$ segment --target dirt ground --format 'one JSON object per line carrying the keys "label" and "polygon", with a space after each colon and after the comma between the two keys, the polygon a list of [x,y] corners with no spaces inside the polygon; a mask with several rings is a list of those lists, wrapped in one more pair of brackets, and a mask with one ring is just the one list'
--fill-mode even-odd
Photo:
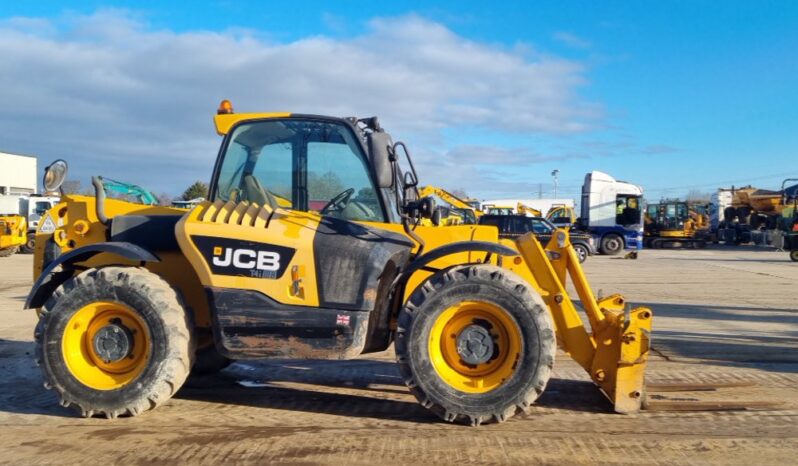
{"label": "dirt ground", "polygon": [[765,400],[782,404],[754,410],[681,412],[646,411],[635,415],[616,415],[578,366],[562,353],[558,357],[553,380],[532,410],[502,424],[475,428],[445,424],[421,408],[403,386],[391,351],[346,362],[290,361],[237,363],[216,376],[190,380],[172,401],[138,417],[112,420],[80,418],[58,405],[55,395],[43,388],[42,378],[32,359],[35,312],[20,309],[31,283],[31,256],[18,255],[0,260],[0,464],[145,463],[214,463],[459,464],[474,463],[559,464],[794,464],[798,455],[798,265],[789,261],[787,254],[766,249],[728,249],[644,251],[637,261],[591,256],[585,267],[595,291],[624,293],[628,300],[654,309],[654,354],[648,368],[648,382],[743,384],[713,392],[666,395],[685,401],[735,400],[752,405]]}

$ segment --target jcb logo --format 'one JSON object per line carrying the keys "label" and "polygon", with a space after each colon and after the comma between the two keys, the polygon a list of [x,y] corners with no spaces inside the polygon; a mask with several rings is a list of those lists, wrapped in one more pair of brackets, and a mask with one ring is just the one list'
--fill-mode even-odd
{"label": "jcb logo", "polygon": [[255,269],[262,271],[275,272],[280,269],[280,257],[279,253],[271,251],[257,251],[250,249],[235,249],[216,246],[213,251],[214,256],[212,260],[213,264],[220,267],[227,267],[231,265],[237,268],[246,270]]}
{"label": "jcb logo", "polygon": [[268,279],[279,279],[284,273],[294,256],[295,249],[279,245],[226,238],[203,236],[191,236],[193,241],[210,267],[212,273],[218,275],[241,276]]}

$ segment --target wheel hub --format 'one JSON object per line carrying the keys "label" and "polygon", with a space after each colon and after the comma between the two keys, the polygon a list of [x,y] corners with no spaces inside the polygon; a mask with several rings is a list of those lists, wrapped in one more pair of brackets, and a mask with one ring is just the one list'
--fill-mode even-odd
{"label": "wheel hub", "polygon": [[110,363],[119,361],[129,356],[132,352],[134,339],[132,331],[120,323],[112,322],[96,331],[93,341],[94,352],[98,356],[106,363]]}
{"label": "wheel hub", "polygon": [[489,361],[493,355],[494,351],[494,344],[493,339],[488,330],[482,326],[473,324],[464,328],[457,337],[457,353],[465,363],[472,365],[478,365]]}

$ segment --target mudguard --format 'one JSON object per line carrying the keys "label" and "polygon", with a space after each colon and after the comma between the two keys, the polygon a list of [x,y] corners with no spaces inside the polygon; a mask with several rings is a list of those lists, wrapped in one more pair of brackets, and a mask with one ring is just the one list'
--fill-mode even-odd
{"label": "mudguard", "polygon": [[399,275],[394,281],[394,285],[405,283],[416,272],[424,268],[432,262],[446,256],[457,253],[464,252],[483,252],[495,254],[502,256],[518,256],[519,252],[507,246],[492,242],[484,241],[461,241],[436,248],[416,259],[405,269]]}
{"label": "mudguard", "polygon": [[144,248],[128,242],[102,242],[75,249],[53,260],[42,273],[33,286],[26,300],[24,308],[28,309],[41,307],[55,290],[59,286],[75,273],[70,266],[75,263],[82,262],[100,253],[107,253],[114,254],[129,260],[144,262],[160,262],[159,258]]}

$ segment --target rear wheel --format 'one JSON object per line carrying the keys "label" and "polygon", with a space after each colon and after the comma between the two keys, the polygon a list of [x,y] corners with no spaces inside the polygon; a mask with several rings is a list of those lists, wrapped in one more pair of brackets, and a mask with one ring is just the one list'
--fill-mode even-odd
{"label": "rear wheel", "polygon": [[396,338],[396,355],[404,381],[422,405],[448,422],[461,422],[477,425],[488,422],[501,422],[530,406],[544,390],[550,376],[555,354],[555,336],[550,316],[540,296],[518,276],[506,270],[490,265],[457,266],[437,273],[416,289],[400,313]]}
{"label": "rear wheel", "polygon": [[142,268],[126,267],[108,267],[99,269],[90,269],[71,279],[58,288],[44,306],[35,333],[37,362],[42,368],[46,387],[54,389],[59,395],[63,406],[76,408],[83,416],[102,415],[111,418],[123,415],[136,415],[166,401],[180,388],[187,377],[194,353],[190,316],[185,310],[176,291],[160,277]]}
{"label": "rear wheel", "polygon": [[790,258],[793,262],[794,261],[798,262],[798,250],[794,250],[790,252]]}
{"label": "rear wheel", "polygon": [[581,244],[574,244],[573,247],[579,259],[579,263],[583,263],[589,255],[589,252],[587,247]]}
{"label": "rear wheel", "polygon": [[16,253],[19,249],[18,245],[13,247],[6,248],[4,249],[0,249],[0,257],[7,257],[11,256]]}
{"label": "rear wheel", "polygon": [[622,251],[624,247],[624,243],[623,239],[620,235],[614,234],[607,234],[602,238],[601,243],[601,250],[602,254],[609,255],[617,255]]}

